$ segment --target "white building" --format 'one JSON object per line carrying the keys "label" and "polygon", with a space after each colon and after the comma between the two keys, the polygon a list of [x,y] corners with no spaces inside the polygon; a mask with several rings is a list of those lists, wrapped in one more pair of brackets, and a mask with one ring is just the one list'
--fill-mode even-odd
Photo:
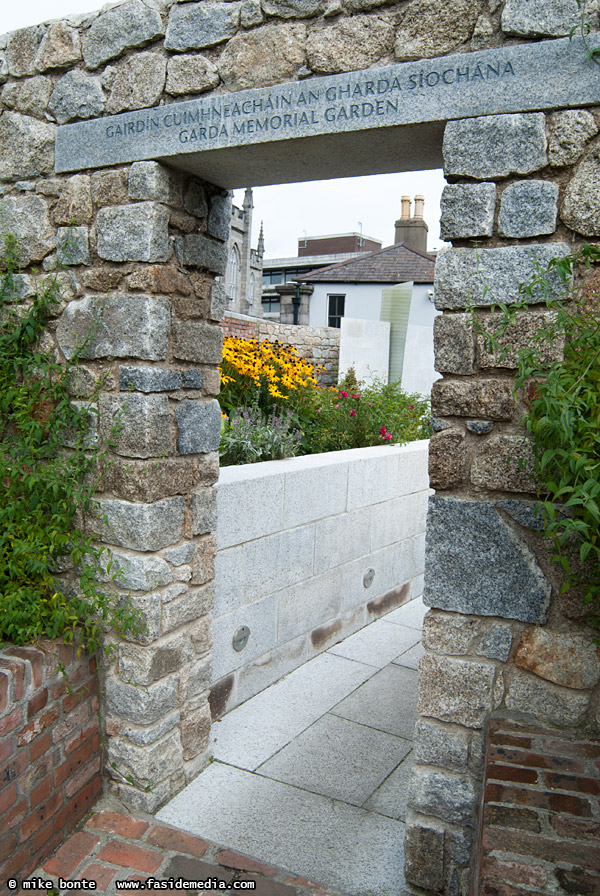
{"label": "white building", "polygon": [[392,246],[300,276],[299,281],[314,288],[309,301],[309,325],[339,327],[343,318],[376,321],[387,321],[391,322],[389,379],[400,379],[404,390],[428,395],[432,384],[438,377],[434,369],[433,336],[433,320],[437,312],[433,303],[433,289],[435,258],[400,242]]}

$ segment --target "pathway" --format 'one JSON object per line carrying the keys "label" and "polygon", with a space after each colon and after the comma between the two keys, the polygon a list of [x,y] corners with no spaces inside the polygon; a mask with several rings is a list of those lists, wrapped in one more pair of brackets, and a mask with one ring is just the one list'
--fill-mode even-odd
{"label": "pathway", "polygon": [[403,849],[405,809],[417,696],[417,664],[422,650],[420,642],[423,617],[426,609],[419,598],[394,611],[324,652],[231,712],[213,726],[212,750],[215,761],[157,814],[157,819],[265,862],[283,867],[351,896],[397,896],[403,877]]}

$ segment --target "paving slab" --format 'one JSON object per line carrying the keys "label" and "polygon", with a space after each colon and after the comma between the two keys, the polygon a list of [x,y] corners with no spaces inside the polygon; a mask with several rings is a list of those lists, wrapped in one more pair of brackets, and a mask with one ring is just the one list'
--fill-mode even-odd
{"label": "paving slab", "polygon": [[422,630],[424,616],[430,608],[423,603],[422,596],[415,599],[394,610],[385,616],[385,621],[414,628],[420,631]]}
{"label": "paving slab", "polygon": [[403,878],[403,856],[404,824],[397,820],[235,768],[217,762],[213,764],[156,815],[162,821],[197,835],[216,840],[265,862],[281,865],[351,896],[398,896]]}
{"label": "paving slab", "polygon": [[254,770],[369,678],[374,667],[324,652],[292,672],[283,679],[230,712],[221,720],[214,723],[211,734],[212,751],[215,758],[244,769]]}
{"label": "paving slab", "polygon": [[363,808],[403,821],[406,817],[409,781],[413,763],[413,755],[412,750],[402,762],[387,778],[364,804]]}
{"label": "paving slab", "polygon": [[417,687],[417,671],[400,666],[391,664],[375,674],[365,683],[331,710],[333,714],[393,734],[409,739],[413,737],[416,719]]}
{"label": "paving slab", "polygon": [[401,738],[330,714],[326,714],[258,769],[260,775],[351,804],[361,806],[410,751],[410,743]]}
{"label": "paving slab", "polygon": [[417,671],[420,660],[425,653],[421,640],[417,644],[396,658],[393,662],[394,664],[407,667]]}
{"label": "paving slab", "polygon": [[421,637],[421,632],[403,625],[394,624],[384,619],[379,619],[350,636],[328,650],[330,653],[373,666],[381,669],[401,654],[418,643]]}

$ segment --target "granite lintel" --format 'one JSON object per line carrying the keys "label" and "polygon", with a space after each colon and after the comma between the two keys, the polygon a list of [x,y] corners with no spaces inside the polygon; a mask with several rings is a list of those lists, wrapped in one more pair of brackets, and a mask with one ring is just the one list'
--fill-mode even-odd
{"label": "granite lintel", "polygon": [[[564,38],[411,62],[224,94],[204,95],[191,100],[60,126],[56,132],[56,172],[72,171],[158,158],[211,178],[221,186],[232,187],[251,180],[255,185],[307,179],[336,171],[355,174],[370,166],[370,172],[426,167],[441,158],[441,146],[424,153],[425,138],[441,134],[446,121],[483,115],[575,107],[600,103],[600,67],[586,59],[586,49],[581,40]],[[351,142],[340,154],[338,133]],[[301,158],[295,142],[293,150],[288,141],[303,139]],[[600,45],[599,36],[591,36],[592,43]]]}

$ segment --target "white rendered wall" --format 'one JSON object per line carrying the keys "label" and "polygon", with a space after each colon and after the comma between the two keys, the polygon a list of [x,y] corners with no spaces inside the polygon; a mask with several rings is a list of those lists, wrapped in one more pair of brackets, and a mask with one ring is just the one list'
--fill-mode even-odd
{"label": "white rendered wall", "polygon": [[[409,392],[416,392],[429,396],[432,384],[439,376],[434,368],[433,335],[433,319],[438,312],[429,300],[429,293],[433,288],[433,284],[414,284],[407,334],[402,379],[402,387]],[[328,294],[346,294],[345,317],[376,321],[380,320],[382,284],[322,283],[314,283],[314,292],[310,298],[309,319],[310,326],[327,326]]]}
{"label": "white rendered wall", "polygon": [[[233,679],[227,709],[239,704],[340,639],[388,611],[421,593],[424,559],[425,520],[429,491],[427,467],[428,440],[402,446],[380,446],[221,469],[217,489],[217,549],[213,619],[213,684],[228,677]],[[233,650],[232,637],[242,625],[250,628],[250,640],[241,652]],[[371,568],[375,573],[371,587],[364,587],[364,575]]]}

